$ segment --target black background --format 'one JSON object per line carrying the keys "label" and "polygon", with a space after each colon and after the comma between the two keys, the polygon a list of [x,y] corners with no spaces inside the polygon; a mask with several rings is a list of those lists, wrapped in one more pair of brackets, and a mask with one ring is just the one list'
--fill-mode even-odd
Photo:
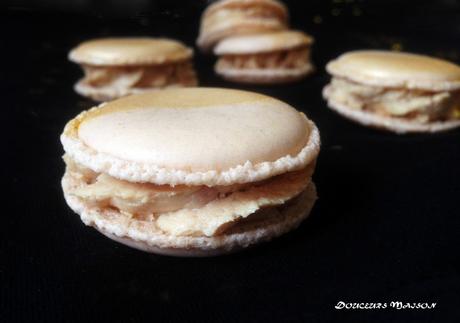
{"label": "black background", "polygon": [[[460,134],[458,130],[439,134],[399,136],[361,127],[343,119],[327,109],[320,93],[329,78],[324,71],[324,64],[344,51],[362,48],[400,49],[438,56],[460,63],[460,5],[458,1],[288,1],[293,27],[307,31],[316,38],[313,56],[318,72],[300,83],[272,87],[245,86],[221,81],[212,71],[213,57],[197,54],[195,60],[201,85],[250,89],[282,99],[308,114],[319,126],[322,137],[322,148],[315,177],[320,197],[310,217],[298,230],[268,244],[233,255],[211,258],[176,258],[146,254],[115,243],[83,224],[64,202],[59,182],[64,170],[59,135],[66,121],[95,103],[76,95],[71,87],[81,74],[79,68],[66,60],[67,52],[80,41],[99,36],[144,35],[175,37],[192,46],[197,35],[198,21],[207,1],[55,1],[1,1],[2,84],[1,129],[7,149],[2,152],[2,183],[6,207],[2,208],[0,230],[0,322],[142,322],[194,321],[199,322],[312,322],[335,321],[366,322],[459,322],[460,268],[459,252]],[[437,302],[435,310],[334,310],[338,301],[351,302]]]}

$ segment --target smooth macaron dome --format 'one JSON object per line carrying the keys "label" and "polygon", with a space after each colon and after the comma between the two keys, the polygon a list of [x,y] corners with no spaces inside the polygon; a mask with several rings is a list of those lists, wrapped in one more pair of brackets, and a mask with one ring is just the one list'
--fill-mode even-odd
{"label": "smooth macaron dome", "polygon": [[305,76],[314,69],[310,61],[310,49],[313,42],[313,38],[303,32],[290,30],[253,35],[238,36],[227,38],[219,43],[216,47],[214,51],[219,57],[215,67],[216,72],[226,79],[237,81],[255,83],[271,83],[291,81],[297,80]]}
{"label": "smooth macaron dome", "polygon": [[444,60],[422,55],[385,51],[369,51],[355,51],[343,54],[336,59],[328,63],[326,69],[332,76],[331,83],[326,86],[323,93],[330,107],[345,116],[362,124],[382,128],[400,133],[409,132],[432,132],[451,129],[460,125],[460,101],[460,66]]}
{"label": "smooth macaron dome", "polygon": [[86,224],[92,225],[111,238],[147,251],[174,254],[201,253],[205,255],[225,252],[265,240],[292,229],[304,219],[313,205],[316,195],[311,178],[319,148],[319,135],[315,125],[302,114],[283,102],[263,95],[243,91],[200,88],[161,91],[122,98],[84,112],[68,123],[61,138],[64,147],[67,167],[63,180],[63,187],[67,202],[81,217]]}
{"label": "smooth macaron dome", "polygon": [[272,0],[221,0],[213,3],[207,7],[202,16],[201,20],[199,36],[197,40],[197,45],[205,52],[210,50],[221,40],[230,36],[259,33],[286,29],[288,26],[288,11],[284,4],[278,1]]}
{"label": "smooth macaron dome", "polygon": [[174,40],[162,38],[146,38],[106,38],[90,40],[80,44],[69,53],[70,60],[81,65],[85,73],[85,77],[77,83],[75,89],[81,94],[99,101],[108,100],[130,94],[139,93],[156,89],[171,87],[193,86],[197,84],[196,75],[192,65],[193,50],[180,42]]}

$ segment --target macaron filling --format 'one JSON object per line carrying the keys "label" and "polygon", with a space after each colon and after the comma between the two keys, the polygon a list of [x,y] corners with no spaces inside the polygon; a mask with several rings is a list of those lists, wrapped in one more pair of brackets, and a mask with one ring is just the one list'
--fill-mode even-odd
{"label": "macaron filling", "polygon": [[94,88],[102,88],[106,87],[117,88],[121,90],[152,88],[158,88],[167,87],[172,85],[179,86],[192,86],[197,84],[196,76],[191,62],[186,61],[181,63],[162,65],[148,65],[126,66],[110,66],[92,65],[86,64],[82,66],[85,76],[80,82]]}
{"label": "macaron filling", "polygon": [[367,111],[381,115],[402,118],[422,123],[426,123],[434,121],[449,120],[460,118],[460,93],[457,91],[429,91],[413,89],[409,89],[401,87],[390,87],[374,86],[355,82],[345,78],[335,76],[327,87],[325,93],[326,97],[330,100],[341,104],[351,109]]}
{"label": "macaron filling", "polygon": [[222,69],[230,68],[233,69],[295,69],[309,65],[310,57],[310,47],[302,47],[294,49],[269,52],[269,53],[242,54],[226,55],[221,56],[217,63],[217,68]]}
{"label": "macaron filling", "polygon": [[290,172],[261,181],[250,183],[208,187],[204,185],[195,186],[179,185],[173,187],[168,185],[157,185],[149,183],[135,183],[117,179],[104,173],[97,173],[83,166],[76,163],[67,154],[64,158],[66,164],[66,174],[79,184],[69,189],[69,194],[81,199],[88,208],[104,210],[105,209],[116,210],[133,220],[154,222],[158,229],[168,234],[179,236],[216,236],[237,225],[240,220],[248,219],[254,215],[260,217],[260,211],[267,216],[274,214],[270,209],[281,205],[297,196],[309,185],[314,168],[315,161],[308,165],[302,170]]}

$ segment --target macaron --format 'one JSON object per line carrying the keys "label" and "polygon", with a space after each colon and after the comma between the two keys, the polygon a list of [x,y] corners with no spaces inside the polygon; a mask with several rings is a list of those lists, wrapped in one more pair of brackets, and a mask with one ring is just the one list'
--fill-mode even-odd
{"label": "macaron", "polygon": [[84,42],[72,49],[68,56],[70,60],[81,65],[85,75],[75,86],[75,90],[80,94],[98,101],[106,101],[127,95],[174,87],[197,86],[197,80],[192,61],[193,51],[180,42],[174,40],[161,38],[104,38]]}
{"label": "macaron", "polygon": [[282,101],[263,95],[244,91],[214,88],[182,88],[147,93],[129,96],[103,104],[82,113],[67,123],[61,137],[65,153],[66,168],[62,183],[65,198],[70,208],[78,214],[86,225],[92,226],[111,239],[132,247],[149,252],[177,256],[209,256],[233,252],[273,238],[296,228],[309,214],[317,197],[312,177],[320,147],[320,139],[317,127],[305,115]]}
{"label": "macaron", "polygon": [[202,16],[197,44],[200,49],[205,52],[209,52],[220,40],[230,36],[259,33],[286,29],[288,26],[288,11],[284,4],[278,1],[272,0],[220,0],[213,3],[207,7]]}
{"label": "macaron", "polygon": [[225,79],[236,82],[265,84],[289,82],[296,81],[303,78],[314,70],[313,66],[310,61],[310,54],[313,38],[303,32],[297,31],[281,31],[270,33],[252,35],[238,36],[227,38],[219,43],[216,47],[214,51],[219,58],[215,66],[215,72]]}
{"label": "macaron", "polygon": [[332,76],[332,80],[323,90],[323,96],[327,100],[329,107],[345,117],[365,126],[379,128],[401,134],[419,132],[435,132],[449,130],[460,126],[460,66],[444,60],[423,55],[397,52],[361,50],[346,53],[328,63],[326,69]]}

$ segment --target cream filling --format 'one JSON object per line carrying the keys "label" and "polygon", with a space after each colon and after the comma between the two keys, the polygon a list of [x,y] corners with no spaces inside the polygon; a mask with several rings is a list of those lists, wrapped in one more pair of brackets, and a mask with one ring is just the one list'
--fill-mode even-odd
{"label": "cream filling", "polygon": [[81,185],[72,189],[69,193],[84,201],[87,207],[97,209],[116,209],[127,216],[142,221],[153,222],[159,229],[168,234],[178,236],[212,236],[220,234],[234,225],[241,219],[245,219],[261,209],[282,204],[300,194],[309,184],[314,168],[314,163],[302,170],[273,177],[267,180],[254,183],[212,187],[179,185],[174,187],[166,185],[156,185],[148,183],[133,183],[117,179],[103,173],[96,173],[72,161],[69,157],[65,156],[67,171],[73,177],[78,179]]}
{"label": "cream filling", "polygon": [[223,55],[217,63],[219,68],[250,69],[293,69],[303,67],[309,64],[310,56],[310,48],[308,47],[297,48],[297,49],[278,51],[266,53],[231,55]]}
{"label": "cream filling", "polygon": [[381,115],[413,119],[419,122],[427,122],[435,120],[441,120],[459,118],[460,106],[460,96],[458,92],[432,92],[417,90],[412,90],[401,88],[391,88],[372,86],[361,84],[342,78],[334,77],[331,82],[328,88],[328,97],[335,101],[343,104],[352,109],[370,111]]}
{"label": "cream filling", "polygon": [[196,76],[191,62],[183,62],[178,64],[138,66],[104,66],[82,65],[85,75],[82,82],[93,87],[110,87],[122,89],[139,88],[159,88],[173,85],[192,86],[196,84]]}

